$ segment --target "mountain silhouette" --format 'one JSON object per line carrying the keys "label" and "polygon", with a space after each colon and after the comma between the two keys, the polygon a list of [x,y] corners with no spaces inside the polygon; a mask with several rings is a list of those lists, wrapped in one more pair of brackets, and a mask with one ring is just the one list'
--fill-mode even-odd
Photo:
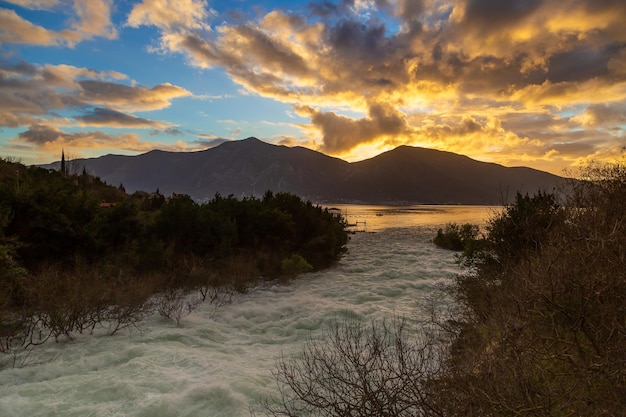
{"label": "mountain silhouette", "polygon": [[[538,191],[552,191],[565,181],[562,177],[525,167],[506,167],[492,163],[479,162],[463,155],[417,147],[403,146],[363,161],[351,163],[305,148],[272,145],[253,138],[226,142],[214,148],[196,152],[168,152],[156,150],[136,156],[107,155],[103,157],[68,161],[70,169],[79,174],[83,169],[112,185],[122,184],[127,192],[159,190],[164,196],[174,193],[187,194],[197,200],[211,199],[216,193],[238,197],[261,196],[268,190],[275,192],[290,192],[317,203],[412,204],[501,204],[511,202],[517,191],[531,194]],[[60,161],[42,167],[60,169]]]}

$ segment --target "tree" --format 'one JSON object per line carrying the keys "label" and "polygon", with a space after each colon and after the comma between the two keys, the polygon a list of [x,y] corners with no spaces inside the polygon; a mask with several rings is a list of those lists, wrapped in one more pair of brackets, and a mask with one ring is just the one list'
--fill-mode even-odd
{"label": "tree", "polygon": [[280,359],[275,374],[280,396],[265,403],[265,409],[270,415],[288,417],[323,416],[359,417],[442,416],[438,409],[431,387],[432,378],[440,372],[439,347],[432,343],[432,339],[413,337],[409,338],[405,333],[406,322],[398,320],[389,325],[383,321],[369,326],[349,321],[335,325],[327,333],[327,341],[323,342],[312,340],[307,343],[299,357]]}
{"label": "tree", "polygon": [[67,174],[67,170],[65,158],[64,150],[62,150],[62,156],[61,160],[60,169],[61,174],[65,175]]}

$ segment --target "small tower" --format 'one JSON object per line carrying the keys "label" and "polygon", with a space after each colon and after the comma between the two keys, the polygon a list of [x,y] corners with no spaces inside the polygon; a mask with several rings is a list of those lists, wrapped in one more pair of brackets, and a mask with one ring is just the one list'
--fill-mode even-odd
{"label": "small tower", "polygon": [[67,173],[66,166],[65,158],[64,153],[64,149],[62,149],[61,167],[60,168],[61,173],[64,175]]}

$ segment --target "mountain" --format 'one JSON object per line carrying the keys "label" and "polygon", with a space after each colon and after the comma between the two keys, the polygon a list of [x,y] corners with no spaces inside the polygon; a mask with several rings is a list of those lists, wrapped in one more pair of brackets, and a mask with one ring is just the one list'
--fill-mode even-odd
{"label": "mountain", "polygon": [[393,150],[364,161],[353,163],[351,173],[345,181],[346,187],[346,199],[357,199],[362,195],[366,195],[374,201],[392,201],[455,204],[499,204],[512,202],[517,191],[532,194],[539,190],[552,191],[565,181],[562,177],[525,167],[506,167],[493,163],[479,162],[468,157],[449,152],[406,146],[401,146]]}
{"label": "mountain", "polygon": [[[239,197],[255,195],[262,196],[268,189],[277,192],[290,192],[315,202],[387,204],[498,204],[511,202],[517,191],[531,194],[539,190],[551,191],[565,180],[561,177],[525,167],[508,168],[497,164],[481,162],[454,153],[416,147],[402,146],[367,160],[351,163],[301,147],[290,147],[271,145],[252,137],[245,140],[226,142],[212,149],[196,152],[168,152],[155,150],[138,156],[107,155],[97,158],[71,160],[68,165],[77,172],[85,170],[112,185],[123,184],[127,192],[159,190],[162,194],[180,193],[187,194],[198,200],[210,199],[217,193]],[[59,169],[60,161],[42,167]]]}

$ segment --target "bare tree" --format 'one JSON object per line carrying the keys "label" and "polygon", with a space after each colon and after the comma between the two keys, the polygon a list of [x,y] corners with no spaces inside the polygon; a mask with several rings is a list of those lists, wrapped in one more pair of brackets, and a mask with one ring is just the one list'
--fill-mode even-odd
{"label": "bare tree", "polygon": [[280,396],[264,403],[265,409],[270,416],[301,417],[305,416],[356,417],[441,416],[432,391],[432,378],[439,373],[441,361],[441,350],[434,338],[413,335],[409,338],[406,334],[406,320],[396,320],[391,324],[381,322],[367,326],[356,322],[345,322],[332,326],[328,332],[326,341],[311,340],[304,348],[300,357],[280,358],[275,374]]}
{"label": "bare tree", "polygon": [[177,326],[179,326],[182,319],[196,309],[199,304],[203,301],[202,297],[194,292],[181,288],[169,288],[155,296],[155,306],[160,315],[176,322]]}

